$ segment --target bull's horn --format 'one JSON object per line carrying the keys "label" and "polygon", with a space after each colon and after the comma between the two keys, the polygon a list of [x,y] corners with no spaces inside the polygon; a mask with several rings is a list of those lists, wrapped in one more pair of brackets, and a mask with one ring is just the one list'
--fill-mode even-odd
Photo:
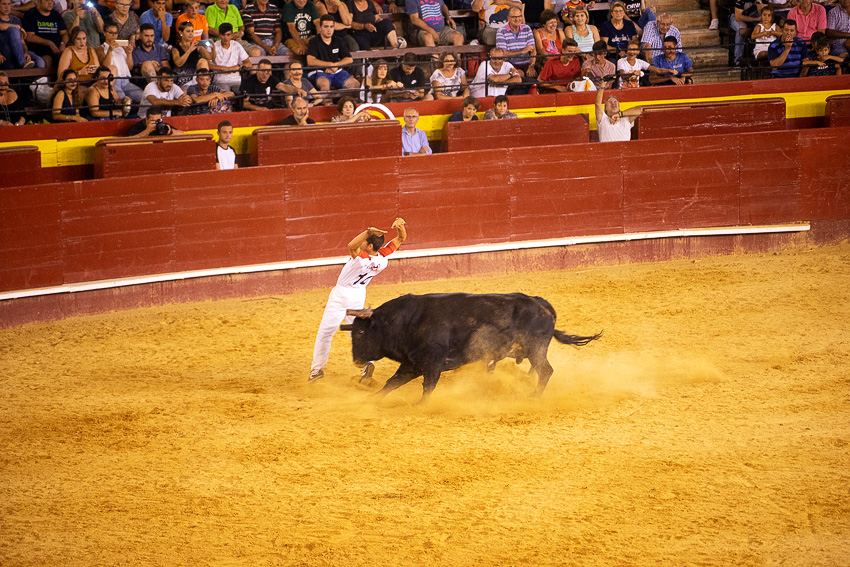
{"label": "bull's horn", "polygon": [[354,316],[358,318],[370,318],[373,312],[371,308],[367,308],[363,309],[346,309],[346,316]]}
{"label": "bull's horn", "polygon": [[339,328],[342,331],[353,331],[353,324],[341,324]]}

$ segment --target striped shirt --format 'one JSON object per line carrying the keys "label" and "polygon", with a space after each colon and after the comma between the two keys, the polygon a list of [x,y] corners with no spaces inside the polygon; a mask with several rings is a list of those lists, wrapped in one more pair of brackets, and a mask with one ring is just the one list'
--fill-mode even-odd
{"label": "striped shirt", "polygon": [[[802,67],[801,63],[807,51],[805,43],[798,38],[794,38],[790,51],[784,63],[779,67],[773,68],[772,73],[772,78],[780,78],[799,77]],[[768,50],[768,59],[772,61],[781,55],[785,50],[785,45],[779,40],[772,42]]]}
{"label": "striped shirt", "polygon": [[[512,29],[508,26],[498,31],[496,37],[496,47],[509,51],[519,51],[529,46],[535,46],[534,36],[531,29],[528,25],[522,24],[519,29],[518,33],[514,33]],[[507,58],[508,61],[515,65],[524,65],[530,62],[530,54],[524,52],[524,54]]]}
{"label": "striped shirt", "polygon": [[[837,6],[828,12],[827,19],[827,28],[836,31],[844,33],[850,33],[850,16],[841,6]],[[846,38],[838,38],[831,41],[831,51],[840,53],[847,50],[844,47]]]}
{"label": "striped shirt", "polygon": [[246,30],[252,27],[254,28],[254,33],[262,40],[268,39],[273,41],[276,29],[280,28],[281,24],[281,12],[274,4],[269,3],[265,12],[260,11],[255,2],[251,3],[242,11],[243,21]]}
{"label": "striped shirt", "polygon": [[[641,42],[649,45],[651,49],[651,54],[646,54],[650,62],[655,56],[663,54],[663,43],[664,37],[661,35],[657,25],[657,21],[651,21],[645,27],[641,38]],[[676,27],[671,25],[666,35],[675,37],[677,41],[677,48],[682,48],[680,32]]]}

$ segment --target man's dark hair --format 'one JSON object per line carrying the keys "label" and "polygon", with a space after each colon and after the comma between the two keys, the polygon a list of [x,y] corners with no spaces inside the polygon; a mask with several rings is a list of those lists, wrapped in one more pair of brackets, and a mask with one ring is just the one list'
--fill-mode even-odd
{"label": "man's dark hair", "polygon": [[592,47],[592,52],[597,53],[603,52],[607,53],[608,48],[608,44],[604,41],[601,40],[594,43]]}
{"label": "man's dark hair", "polygon": [[156,73],[157,77],[173,77],[174,73],[172,69],[171,68],[166,66],[167,67],[162,67],[158,69]]}
{"label": "man's dark hair", "polygon": [[678,40],[673,36],[667,36],[663,38],[663,43],[673,43],[674,45],[678,45]]}
{"label": "man's dark hair", "polygon": [[139,26],[139,32],[147,31],[148,30],[155,31],[155,29],[154,25],[148,23],[144,23]]}
{"label": "man's dark hair", "polygon": [[500,103],[504,103],[508,104],[509,100],[507,96],[505,95],[499,95],[495,97],[494,102],[494,106],[500,104]]}
{"label": "man's dark hair", "polygon": [[319,25],[321,26],[324,22],[328,21],[336,23],[332,15],[330,14],[323,14],[319,19]]}
{"label": "man's dark hair", "polygon": [[217,131],[220,132],[223,127],[232,127],[232,123],[228,120],[224,120],[219,123],[217,127]]}
{"label": "man's dark hair", "polygon": [[410,52],[404,54],[402,60],[402,64],[416,66],[417,62],[417,58],[415,54]]}
{"label": "man's dark hair", "polygon": [[259,60],[257,64],[258,68],[261,65],[267,65],[272,66],[272,62],[268,59],[264,59],[266,58]]}
{"label": "man's dark hair", "polygon": [[562,42],[562,51],[565,51],[566,46],[578,47],[578,43],[572,38],[565,38]]}
{"label": "man's dark hair", "polygon": [[472,96],[467,96],[469,97],[464,98],[462,102],[462,108],[467,107],[465,106],[473,105],[477,111],[480,107],[480,104],[477,98]]}
{"label": "man's dark hair", "polygon": [[162,115],[163,113],[163,109],[161,106],[157,105],[152,105],[147,109],[147,114],[148,116],[153,114],[156,115]]}
{"label": "man's dark hair", "polygon": [[231,33],[233,32],[233,26],[231,23],[225,22],[226,23],[222,23],[219,27],[219,32],[220,34]]}
{"label": "man's dark hair", "polygon": [[385,238],[383,234],[376,234],[378,235],[371,234],[366,239],[366,243],[372,245],[374,251],[378,251],[384,244]]}
{"label": "man's dark hair", "polygon": [[796,20],[792,19],[785,19],[784,24],[783,22],[783,27],[789,25],[791,25],[797,28],[797,24]]}
{"label": "man's dark hair", "polygon": [[105,31],[108,28],[113,27],[118,28],[118,24],[114,21],[110,20],[106,20],[108,21],[105,21],[103,27]]}
{"label": "man's dark hair", "polygon": [[197,71],[196,73],[196,77],[206,76],[207,77],[212,77],[213,74],[210,70],[201,68],[203,69]]}

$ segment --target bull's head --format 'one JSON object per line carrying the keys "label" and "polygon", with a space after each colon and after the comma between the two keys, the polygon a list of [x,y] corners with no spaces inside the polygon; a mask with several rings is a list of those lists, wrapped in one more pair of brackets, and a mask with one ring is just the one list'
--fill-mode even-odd
{"label": "bull's head", "polygon": [[381,349],[382,337],[376,321],[372,318],[373,310],[369,308],[356,310],[352,309],[346,310],[346,315],[355,317],[352,323],[340,325],[340,330],[351,332],[352,344],[352,352],[354,361],[359,364],[382,358]]}

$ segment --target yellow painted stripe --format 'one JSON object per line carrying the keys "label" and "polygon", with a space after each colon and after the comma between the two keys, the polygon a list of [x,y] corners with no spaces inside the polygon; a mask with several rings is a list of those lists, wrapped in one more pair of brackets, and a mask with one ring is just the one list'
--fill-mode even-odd
{"label": "yellow painted stripe", "polygon": [[[668,104],[771,98],[784,98],[786,102],[786,118],[793,119],[825,116],[825,101],[829,96],[850,94],[850,89],[837,90],[756,94],[719,97],[671,99],[623,103],[621,108],[626,109],[636,106],[646,106]],[[42,140],[0,143],[0,147],[27,145],[37,146],[41,152],[42,167],[52,167],[90,164],[94,163],[94,145],[100,138],[79,138],[67,140]],[[587,114],[592,117],[595,113],[594,104],[522,109],[516,113],[521,117],[530,117],[544,115],[556,115]],[[447,123],[449,115],[423,115],[417,126],[426,132],[430,141],[437,141],[441,139],[443,126]],[[243,154],[248,152],[250,138],[256,127],[243,127],[234,129],[234,136],[231,144],[238,153]],[[188,133],[209,133],[215,135],[216,130],[199,130]],[[595,120],[590,119],[590,129],[596,129]],[[403,124],[403,118],[398,118],[399,122]],[[480,112],[479,119],[484,115]]]}

